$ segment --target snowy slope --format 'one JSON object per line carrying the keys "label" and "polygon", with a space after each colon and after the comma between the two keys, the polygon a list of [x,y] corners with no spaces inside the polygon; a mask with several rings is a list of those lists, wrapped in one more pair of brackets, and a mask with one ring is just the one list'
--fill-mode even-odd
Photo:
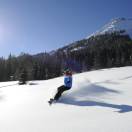
{"label": "snowy slope", "polygon": [[101,34],[110,33],[117,31],[122,31],[120,30],[126,31],[122,34],[126,34],[129,35],[132,39],[132,19],[120,18],[116,18],[118,19],[113,19],[108,23],[102,27],[102,28],[91,35],[86,38],[88,38],[92,36],[101,35]]}
{"label": "snowy slope", "polygon": [[26,85],[20,86],[16,84],[18,82],[4,82],[0,83],[0,132],[74,132],[72,131],[79,132],[132,132],[132,125],[131,127],[132,118],[132,67],[123,67],[120,68],[105,69],[78,74],[74,75],[73,78],[74,81],[72,90],[65,93],[58,103],[54,104],[51,106],[48,105],[47,100],[55,94],[56,87],[60,86],[63,82],[63,77],[53,79],[44,81],[38,81],[30,82]]}

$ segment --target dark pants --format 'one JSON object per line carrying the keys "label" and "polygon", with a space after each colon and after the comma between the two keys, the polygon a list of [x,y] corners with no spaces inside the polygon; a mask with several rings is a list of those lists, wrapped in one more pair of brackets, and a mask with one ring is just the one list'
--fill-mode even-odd
{"label": "dark pants", "polygon": [[54,100],[58,100],[61,96],[63,92],[70,89],[70,88],[63,85],[59,87],[58,86],[57,92],[54,98]]}

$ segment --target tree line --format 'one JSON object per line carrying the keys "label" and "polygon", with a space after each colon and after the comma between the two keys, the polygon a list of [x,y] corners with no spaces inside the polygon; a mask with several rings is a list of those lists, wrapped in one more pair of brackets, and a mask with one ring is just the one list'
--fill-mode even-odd
{"label": "tree line", "polygon": [[8,58],[6,59],[2,57],[0,59],[0,81],[19,80],[22,76],[24,72],[26,75],[27,80],[44,80],[56,77],[61,76],[63,72],[63,69],[67,67],[71,68],[72,70],[76,72],[80,72],[97,69],[116,67],[132,65],[132,42],[131,38],[127,35],[122,35],[118,32],[114,32],[114,33],[95,36],[91,37],[88,39],[84,39],[76,42],[68,46],[59,49],[53,53],[43,53],[35,55],[25,54],[27,53],[22,53],[18,56],[17,57],[13,55],[10,54]]}

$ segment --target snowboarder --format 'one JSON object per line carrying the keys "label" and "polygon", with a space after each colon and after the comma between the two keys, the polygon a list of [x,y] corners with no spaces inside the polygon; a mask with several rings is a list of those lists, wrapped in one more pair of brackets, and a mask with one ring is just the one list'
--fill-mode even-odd
{"label": "snowboarder", "polygon": [[66,69],[64,72],[64,85],[61,86],[57,88],[57,92],[54,97],[55,98],[52,98],[48,101],[50,105],[55,101],[55,102],[58,101],[64,91],[70,90],[72,86],[72,71],[70,69]]}

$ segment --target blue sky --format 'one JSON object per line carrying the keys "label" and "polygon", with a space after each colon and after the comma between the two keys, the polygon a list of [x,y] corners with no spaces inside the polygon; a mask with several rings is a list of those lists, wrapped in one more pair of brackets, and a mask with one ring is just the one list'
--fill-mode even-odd
{"label": "blue sky", "polygon": [[50,51],[58,48],[68,44],[74,41],[82,39],[86,37],[102,27],[105,24],[111,20],[111,19],[121,17],[132,18],[131,11],[132,13],[132,0],[0,0],[0,56],[6,57],[10,54],[18,55],[22,52],[34,54],[46,51]]}

